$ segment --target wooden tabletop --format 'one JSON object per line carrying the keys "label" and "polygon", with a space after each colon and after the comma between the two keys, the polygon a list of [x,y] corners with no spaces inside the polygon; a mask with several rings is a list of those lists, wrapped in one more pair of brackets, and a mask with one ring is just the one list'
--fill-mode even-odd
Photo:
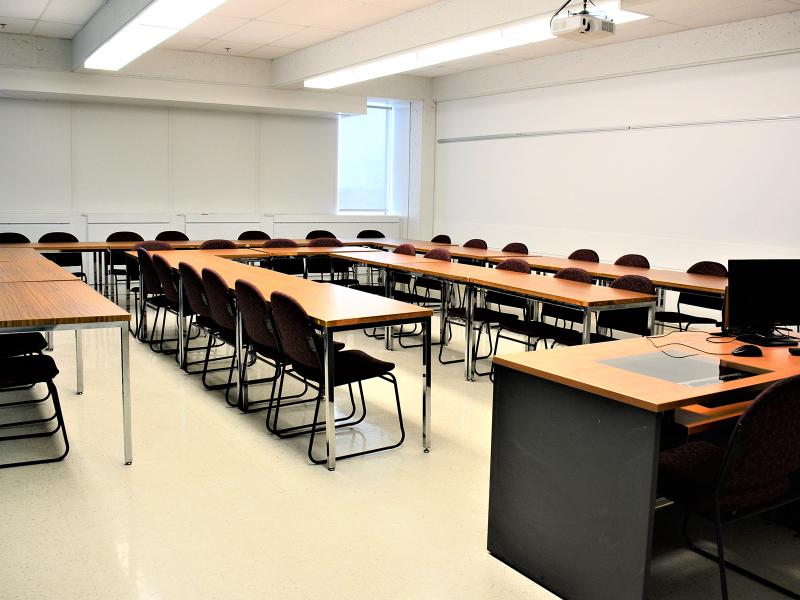
{"label": "wooden tabletop", "polygon": [[258,287],[267,299],[274,290],[293,296],[304,308],[314,322],[323,327],[333,328],[375,324],[406,319],[420,319],[432,316],[433,310],[336,285],[315,282],[257,267],[253,267],[214,256],[210,256],[194,251],[158,251],[153,253],[164,256],[173,268],[177,269],[180,262],[190,264],[200,272],[205,268],[211,268],[218,272],[231,290],[235,289],[236,280],[243,279]]}
{"label": "wooden tabletop", "polygon": [[[36,242],[12,244],[0,244],[0,250],[13,249],[30,249],[42,251],[73,251],[132,250],[141,241],[122,241],[118,242],[96,241],[81,241],[77,242]],[[177,249],[198,249],[206,240],[189,240],[187,241],[175,241],[167,242]],[[243,248],[258,247],[262,246],[265,240],[233,240],[237,246]]]}
{"label": "wooden tabletop", "polygon": [[[729,353],[742,342],[714,343],[707,341],[708,332],[678,332],[665,337],[643,338],[636,338],[610,342],[540,351],[495,356],[494,362],[500,365],[612,399],[650,411],[661,412],[697,403],[734,390],[752,390],[754,398],[760,389],[771,383],[800,373],[800,357],[791,356],[786,348],[762,348],[763,357],[734,357]],[[674,356],[694,354],[691,359],[711,361],[760,373],[750,377],[694,387],[646,375],[604,364],[600,361],[624,357],[658,353],[662,351],[654,347],[653,342]],[[706,355],[683,346],[673,345],[679,342],[710,353],[721,353],[725,356]],[[689,359],[673,358],[680,367],[679,361]]]}
{"label": "wooden tabletop", "polygon": [[375,238],[377,239],[363,240],[361,241],[368,241],[372,246],[380,247],[393,248],[405,244],[410,244],[414,246],[417,251],[426,252],[435,248],[446,248],[448,249],[456,245],[451,243],[442,243],[420,240],[409,240],[398,238]]}
{"label": "wooden tabletop", "polygon": [[[259,251],[264,254],[277,257],[286,256],[298,256],[329,255],[342,251],[342,247],[315,247],[301,246],[294,248],[260,248]],[[364,246],[346,246],[347,252],[356,252],[360,253],[365,252],[373,253],[376,249]]]}
{"label": "wooden tabletop", "polygon": [[40,255],[35,254],[35,256],[17,260],[0,262],[0,283],[21,282],[56,281],[79,281],[76,276]]}
{"label": "wooden tabletop", "polygon": [[36,250],[29,248],[11,248],[0,246],[0,261],[4,262],[16,260],[31,259],[31,258],[40,256]]}
{"label": "wooden tabletop", "polygon": [[514,253],[496,249],[486,249],[472,248],[461,246],[447,246],[446,248],[454,258],[466,258],[487,261],[491,259],[495,259],[504,260],[510,258],[525,258],[529,255],[518,253]]}
{"label": "wooden tabletop", "polygon": [[406,264],[415,263],[426,262],[430,260],[418,255],[411,256],[378,250],[374,250],[370,252],[350,252],[349,247],[347,251],[334,253],[331,257],[344,259],[372,266],[387,267],[393,267]]}
{"label": "wooden tabletop", "polygon": [[[624,275],[641,275],[649,278],[655,286],[679,290],[694,291],[712,294],[724,295],[727,284],[727,278],[716,277],[662,269],[627,267],[604,263],[598,263],[558,257],[529,256],[522,258],[535,270],[553,272],[566,268],[580,268],[585,270],[595,277],[607,279],[615,279]],[[500,262],[495,257],[491,262]]]}
{"label": "wooden tabletop", "polygon": [[130,322],[130,314],[78,280],[69,282],[64,281],[0,283],[0,328],[21,327],[42,327],[60,325],[111,322]]}
{"label": "wooden tabletop", "polygon": [[[258,249],[236,248],[238,249],[219,249],[201,250],[197,249],[192,251],[208,256],[216,256],[226,258],[230,260],[263,259],[267,257],[262,250]],[[134,250],[129,250],[125,253],[134,258],[138,258],[138,252]]]}

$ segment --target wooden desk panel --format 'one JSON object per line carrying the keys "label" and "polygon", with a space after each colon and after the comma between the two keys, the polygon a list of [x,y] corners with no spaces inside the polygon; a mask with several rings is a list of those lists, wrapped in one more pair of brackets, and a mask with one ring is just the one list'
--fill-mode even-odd
{"label": "wooden desk panel", "polygon": [[[763,357],[735,357],[728,354],[743,343],[736,341],[721,344],[705,341],[709,334],[702,332],[682,332],[663,337],[652,338],[652,342],[660,346],[680,342],[707,352],[724,354],[724,356],[708,356],[709,359],[719,359],[729,365],[747,369],[772,371],[741,379],[694,387],[664,380],[605,365],[598,361],[630,356],[660,352],[646,337],[537,352],[520,353],[498,356],[493,360],[500,365],[653,412],[662,412],[696,403],[733,390],[753,389],[754,396],[760,388],[774,382],[800,373],[800,357],[792,357],[786,348],[762,348]],[[682,346],[664,346],[671,355],[696,354],[706,356]]]}
{"label": "wooden desk panel", "polygon": [[467,258],[477,260],[482,260],[487,261],[491,259],[497,259],[500,261],[510,258],[525,258],[529,255],[517,253],[507,252],[497,249],[485,249],[472,248],[461,246],[447,246],[446,248],[454,258]]}
{"label": "wooden desk panel", "polygon": [[[206,256],[215,256],[233,260],[262,259],[266,258],[265,253],[259,249],[255,249],[237,248],[237,249],[191,250],[192,252],[196,252]],[[125,253],[135,259],[138,259],[138,252],[134,250],[128,250]],[[189,250],[181,250],[182,255]],[[172,252],[178,252],[177,249]]]}
{"label": "wooden desk panel", "polygon": [[345,252],[337,252],[331,256],[335,258],[339,258],[372,266],[393,268],[399,265],[403,265],[413,263],[423,263],[432,259],[426,259],[419,255],[412,256],[377,250],[369,252],[355,252],[351,253],[349,250]]}
{"label": "wooden desk panel", "polygon": [[418,252],[426,252],[435,248],[444,248],[449,249],[457,244],[452,244],[433,242],[421,240],[409,240],[397,238],[382,238],[378,239],[369,240],[370,244],[377,247],[393,248],[405,244],[412,244]]}
{"label": "wooden desk panel", "polygon": [[77,279],[73,281],[26,282],[0,283],[0,328],[23,327],[40,327],[74,324],[130,321],[130,314]]}
{"label": "wooden desk panel", "polygon": [[0,283],[50,281],[78,281],[77,277],[40,255],[35,257],[25,258],[21,260],[17,260],[0,262]]}
{"label": "wooden desk panel", "polygon": [[[304,256],[327,255],[343,251],[343,247],[315,247],[302,246],[295,248],[259,248],[260,252],[270,256],[281,257]],[[374,248],[362,246],[347,246],[345,252],[375,252]]]}
{"label": "wooden desk panel", "polygon": [[4,262],[20,260],[29,260],[41,256],[36,250],[29,248],[11,248],[3,246],[0,246],[0,261]]}

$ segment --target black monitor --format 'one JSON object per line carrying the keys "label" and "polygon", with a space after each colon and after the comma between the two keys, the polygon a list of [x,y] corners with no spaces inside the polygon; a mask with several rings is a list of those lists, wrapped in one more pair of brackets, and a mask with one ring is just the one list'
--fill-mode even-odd
{"label": "black monitor", "polygon": [[775,328],[800,324],[800,259],[748,259],[748,260],[729,260],[729,277],[727,299],[727,328],[730,332],[740,334],[739,339],[746,342],[762,345],[796,345],[796,341],[789,339]]}

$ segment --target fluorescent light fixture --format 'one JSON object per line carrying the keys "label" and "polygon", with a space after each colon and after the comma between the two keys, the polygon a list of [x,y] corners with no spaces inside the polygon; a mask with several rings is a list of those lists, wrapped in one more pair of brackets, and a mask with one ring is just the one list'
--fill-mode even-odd
{"label": "fluorescent light fixture", "polygon": [[[505,27],[449,40],[404,53],[368,62],[307,79],[303,82],[305,88],[331,89],[382,77],[410,71],[447,62],[547,40],[554,38],[550,29],[550,15],[511,24]],[[620,24],[648,18],[649,16],[621,10],[619,0],[611,0],[602,3],[598,2],[592,13],[600,13]]]}
{"label": "fluorescent light fixture", "polygon": [[117,71],[139,56],[161,43],[196,20],[222,4],[226,0],[156,0],[109,39],[86,59],[84,63],[85,68]]}

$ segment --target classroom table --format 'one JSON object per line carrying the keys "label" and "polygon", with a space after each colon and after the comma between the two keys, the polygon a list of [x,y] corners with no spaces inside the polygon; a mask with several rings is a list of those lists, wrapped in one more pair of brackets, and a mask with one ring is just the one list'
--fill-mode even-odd
{"label": "classroom table", "polygon": [[[739,401],[743,395],[751,399],[768,384],[800,373],[800,357],[792,357],[785,348],[762,348],[763,357],[737,357],[729,354],[741,342],[711,343],[706,332],[680,332],[667,335],[494,357],[495,373],[492,425],[488,536],[488,551],[494,556],[564,599],[640,600],[645,596],[652,541],[661,424],[666,412],[702,402]],[[720,380],[721,369],[737,368],[752,376]]]}
{"label": "classroom table", "polygon": [[[304,308],[315,326],[319,328],[323,337],[323,356],[325,412],[328,470],[334,470],[336,461],[335,440],[334,383],[334,366],[333,339],[335,333],[372,327],[421,323],[423,328],[423,448],[426,453],[430,447],[431,363],[431,337],[430,333],[432,310],[328,283],[315,282],[193,251],[157,251],[151,253],[163,256],[176,271],[182,261],[202,272],[203,267],[216,270],[234,293],[236,280],[243,279],[255,285],[268,299],[273,291],[279,291],[293,296]],[[239,390],[239,408],[247,412],[249,405],[246,387],[241,386],[245,367],[242,316],[237,307],[235,352],[238,366],[237,383]],[[183,364],[184,316],[182,281],[179,290],[179,364]]]}
{"label": "classroom table", "polygon": [[76,330],[76,357],[79,393],[83,386],[82,352],[80,330],[113,327],[119,328],[120,336],[124,462],[129,466],[132,462],[130,376],[128,327],[131,315],[79,280],[74,278],[70,281],[24,281],[0,283],[0,332],[6,333],[40,331],[48,333],[57,330]]}
{"label": "classroom table", "polygon": [[[385,294],[389,295],[389,270],[395,270],[433,278],[442,282],[442,298],[449,298],[449,284],[454,283],[464,285],[466,310],[464,364],[465,362],[465,380],[472,381],[474,377],[472,338],[476,289],[489,289],[512,294],[532,300],[564,305],[581,310],[584,314],[582,343],[588,344],[590,340],[590,328],[592,315],[604,311],[644,307],[649,309],[649,316],[651,331],[653,326],[656,300],[654,296],[607,287],[565,280],[539,275],[522,273],[390,253],[359,253],[339,252],[332,256],[383,268],[384,272]],[[445,328],[447,316],[447,302],[442,302],[440,330],[441,342],[445,342]],[[391,336],[387,335],[387,348],[391,348]]]}
{"label": "classroom table", "polygon": [[376,239],[362,240],[377,248],[386,248],[391,249],[406,244],[411,244],[419,252],[427,252],[435,248],[442,248],[449,249],[458,244],[435,242],[419,240],[396,238],[378,238]]}

